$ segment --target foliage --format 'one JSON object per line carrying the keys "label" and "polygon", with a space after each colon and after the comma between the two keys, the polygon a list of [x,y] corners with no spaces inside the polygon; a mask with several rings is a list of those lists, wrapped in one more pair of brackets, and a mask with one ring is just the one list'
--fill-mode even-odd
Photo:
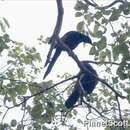
{"label": "foliage", "polygon": [[[95,61],[100,62],[99,67],[101,68],[105,68],[100,72],[104,73],[104,79],[119,93],[127,95],[129,97],[129,86],[130,85],[126,83],[129,82],[130,78],[130,29],[130,25],[127,19],[129,19],[130,9],[130,2],[125,1],[125,2],[120,3],[109,8],[105,8],[98,6],[96,9],[97,4],[93,9],[90,5],[90,4],[86,2],[78,1],[75,7],[76,11],[76,17],[81,17],[84,19],[78,23],[77,26],[77,30],[83,32],[90,34],[93,39],[94,43],[93,47],[90,50],[89,54],[93,56],[95,60]],[[96,99],[92,102],[97,104],[95,106],[101,113],[105,110],[104,115],[108,118],[110,118],[114,120],[120,120],[120,118],[124,120],[128,120],[129,116],[126,117],[126,109],[130,112],[127,108],[129,105],[125,107],[121,105],[126,101],[121,101],[120,106],[125,111],[121,112],[122,114],[122,118],[120,115],[119,105],[116,100],[113,92],[109,91],[110,90],[104,85],[98,89],[101,94],[101,95],[96,94],[92,97]],[[118,63],[118,65],[112,64],[114,63]],[[113,128],[118,130],[121,128]],[[129,98],[128,98],[127,99],[129,103],[129,99]],[[106,62],[111,64],[106,64]],[[109,128],[109,130],[113,129]],[[107,113],[109,112],[110,114]]]}
{"label": "foliage", "polygon": [[[130,15],[130,2],[126,1],[122,3],[116,4],[108,8],[104,8],[97,5],[93,6],[84,1],[78,0],[75,6],[76,13],[75,16],[82,19],[77,25],[77,30],[84,33],[88,34],[92,37],[93,41],[93,45],[89,53],[94,58],[94,62],[98,64],[98,70],[99,76],[101,75],[109,85],[122,95],[124,95],[128,98],[119,101],[114,92],[109,89],[108,87],[101,83],[98,86],[94,92],[85,99],[86,104],[83,104],[83,107],[74,108],[73,110],[67,110],[64,106],[64,97],[70,94],[75,80],[66,88],[68,89],[53,87],[53,81],[50,80],[45,82],[43,81],[39,83],[37,80],[41,75],[42,71],[41,66],[43,66],[42,61],[41,55],[35,47],[26,47],[23,43],[11,40],[10,36],[6,32],[6,28],[10,27],[8,22],[5,18],[1,18],[0,21],[1,32],[0,35],[0,58],[4,59],[4,67],[0,67],[0,95],[1,103],[0,107],[7,111],[0,110],[1,118],[0,129],[3,130],[7,129],[10,130],[22,130],[26,129],[31,130],[59,130],[61,125],[64,128],[68,127],[71,130],[83,129],[88,127],[87,120],[99,120],[110,119],[115,121],[124,120],[129,120],[129,116],[130,110],[128,108],[130,101],[130,90],[129,86],[130,74],[130,27],[128,20]],[[12,117],[10,121],[6,122],[6,117],[8,117],[8,112],[17,108],[22,113],[19,115],[19,119]],[[65,79],[71,76],[71,75],[67,73],[60,79]],[[107,126],[105,130],[112,130],[112,128],[107,128]],[[114,127],[114,130],[119,130],[119,129]],[[127,102],[127,105],[121,105]],[[121,116],[120,113],[120,106],[121,108]],[[124,129],[127,130],[128,128]]]}
{"label": "foliage", "polygon": [[[1,115],[1,119],[0,128],[2,130],[8,129],[9,130],[21,130],[26,129],[31,130],[44,129],[48,130],[53,129],[59,129],[56,127],[62,113],[60,111],[65,109],[63,103],[63,98],[62,100],[61,93],[55,88],[48,89],[54,83],[50,80],[45,82],[37,82],[37,79],[39,79],[39,76],[44,76],[40,73],[42,72],[41,66],[43,66],[42,61],[40,54],[35,47],[28,47],[23,44],[23,43],[12,40],[5,30],[5,29],[10,26],[5,24],[9,23],[4,19],[1,24],[1,37],[0,35],[1,43],[1,51],[0,51],[2,63],[0,64],[4,67],[1,67],[0,72],[0,97],[1,101],[0,103],[1,109],[3,109],[6,111],[0,111]],[[16,107],[18,107],[18,111],[22,111],[19,114],[19,118],[15,117],[8,117],[8,112],[12,110],[13,112]],[[43,92],[40,91],[45,91]]]}

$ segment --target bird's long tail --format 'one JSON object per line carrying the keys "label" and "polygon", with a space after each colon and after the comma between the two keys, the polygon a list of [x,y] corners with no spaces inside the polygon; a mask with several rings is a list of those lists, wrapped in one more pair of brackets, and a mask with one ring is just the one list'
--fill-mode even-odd
{"label": "bird's long tail", "polygon": [[80,93],[78,85],[77,87],[76,85],[72,93],[65,102],[65,106],[69,109],[73,107],[78,100],[80,96]]}
{"label": "bird's long tail", "polygon": [[61,53],[61,50],[57,49],[56,49],[55,53],[52,59],[49,64],[43,78],[44,80],[48,74],[49,74],[52,69],[52,68],[54,65],[57,59]]}

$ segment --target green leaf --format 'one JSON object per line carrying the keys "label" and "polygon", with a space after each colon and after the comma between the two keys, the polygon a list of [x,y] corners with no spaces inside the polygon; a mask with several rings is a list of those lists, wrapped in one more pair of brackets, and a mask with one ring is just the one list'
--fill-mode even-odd
{"label": "green leaf", "polygon": [[123,11],[124,15],[129,15],[129,9],[124,9]]}
{"label": "green leaf", "polygon": [[113,11],[111,10],[104,10],[103,13],[105,15],[111,15],[109,14]]}
{"label": "green leaf", "polygon": [[95,21],[94,32],[95,33],[97,33],[100,26],[100,24],[99,23]]}
{"label": "green leaf", "polygon": [[117,33],[113,32],[111,34],[112,37],[117,37]]}
{"label": "green leaf", "polygon": [[106,55],[107,54],[103,51],[101,51],[99,57],[100,61],[105,61]]}
{"label": "green leaf", "polygon": [[80,1],[77,1],[76,5],[75,5],[74,9],[79,11],[83,9],[84,5],[85,4]]}
{"label": "green leaf", "polygon": [[97,11],[94,16],[94,19],[95,17],[98,21],[101,17],[102,19],[102,12]]}
{"label": "green leaf", "polygon": [[[100,23],[96,21],[95,22],[94,29],[92,34],[90,34],[94,37],[101,38],[103,34],[103,33],[100,29],[99,31]],[[104,31],[105,31],[105,30],[104,29]]]}
{"label": "green leaf", "polygon": [[7,20],[7,18],[6,20],[3,16],[3,19],[5,23],[8,27],[9,29],[10,26]]}
{"label": "green leaf", "polygon": [[[15,130],[21,130],[25,128],[23,128],[24,126],[20,124],[18,126],[17,124],[17,129]],[[29,130],[29,129],[28,128],[28,130]]]}
{"label": "green leaf", "polygon": [[98,100],[96,103],[96,106],[99,110],[101,108],[101,104]]}
{"label": "green leaf", "polygon": [[83,124],[83,121],[80,119],[79,119],[76,121],[80,124]]}
{"label": "green leaf", "polygon": [[43,111],[42,104],[39,103],[33,107],[31,113],[32,117],[38,119],[40,118]]}
{"label": "green leaf", "polygon": [[15,120],[11,120],[11,126],[14,127],[17,125],[17,121]]}
{"label": "green leaf", "polygon": [[117,61],[119,58],[120,50],[119,46],[113,46],[112,49],[113,57],[114,61]]}
{"label": "green leaf", "polygon": [[8,95],[9,94],[11,98],[13,103],[16,104],[16,93],[14,88],[10,88],[8,91]]}
{"label": "green leaf", "polygon": [[[42,128],[42,130],[52,130],[43,125]],[[58,130],[60,129],[55,129],[54,127],[54,130]],[[31,128],[31,130],[32,130],[32,129]]]}
{"label": "green leaf", "polygon": [[110,130],[110,128],[105,128],[105,130]]}
{"label": "green leaf", "polygon": [[112,13],[109,19],[110,21],[114,21],[118,20],[118,19],[120,15],[120,10],[116,9],[113,9]]}
{"label": "green leaf", "polygon": [[130,102],[130,94],[128,94],[127,97],[129,104]]}
{"label": "green leaf", "polygon": [[105,51],[107,58],[108,56],[109,61],[111,61],[111,51],[107,49],[106,48],[106,53]]}
{"label": "green leaf", "polygon": [[123,44],[117,45],[119,46],[115,46],[112,48],[113,54],[113,56],[114,60],[118,60],[119,58],[119,54],[123,54],[122,55],[125,59],[129,59],[130,57],[130,55],[128,47],[124,42]]}
{"label": "green leaf", "polygon": [[25,56],[24,58],[24,62],[27,66],[27,64],[32,64],[32,59],[28,57]]}
{"label": "green leaf", "polygon": [[6,43],[11,41],[10,40],[10,39],[8,34],[4,34],[3,36],[4,40]]}
{"label": "green leaf", "polygon": [[97,38],[101,38],[103,33],[102,31],[97,31],[95,35]]}
{"label": "green leaf", "polygon": [[125,44],[122,44],[120,47],[120,53],[122,53],[122,55],[123,55],[125,59],[129,59],[130,57],[129,47]]}
{"label": "green leaf", "polygon": [[77,26],[77,31],[81,32],[82,30],[83,32],[84,26],[84,22],[82,21],[78,23]]}
{"label": "green leaf", "polygon": [[3,23],[1,22],[0,21],[0,26],[2,31],[5,32],[5,27]]}
{"label": "green leaf", "polygon": [[41,62],[42,60],[40,56],[40,53],[35,53],[32,57],[34,61],[36,61]]}
{"label": "green leaf", "polygon": [[9,60],[8,59],[7,64],[11,64],[15,63],[15,61]]}
{"label": "green leaf", "polygon": [[76,116],[78,112],[75,110],[73,110],[73,114]]}
{"label": "green leaf", "polygon": [[117,84],[118,82],[118,77],[112,77],[113,83],[113,84]]}
{"label": "green leaf", "polygon": [[95,46],[94,45],[90,50],[89,54],[92,55],[98,55],[99,53],[98,49],[97,51]]}
{"label": "green leaf", "polygon": [[127,35],[128,34],[124,33],[123,34],[122,33],[118,39],[118,40],[122,45],[122,41],[123,42],[127,39]]}
{"label": "green leaf", "polygon": [[105,18],[102,18],[102,24],[103,24],[107,25],[109,21]]}
{"label": "green leaf", "polygon": [[105,49],[107,44],[106,43],[106,38],[107,37],[103,36],[100,41],[99,40],[96,44],[97,47],[100,51],[104,49],[104,47]]}
{"label": "green leaf", "polygon": [[127,78],[127,74],[125,72],[126,67],[125,69],[126,65],[126,62],[122,61],[120,64],[120,65],[117,70],[116,73],[120,78],[121,80],[125,80]]}
{"label": "green leaf", "polygon": [[33,130],[40,130],[41,128],[41,126],[36,122],[34,122],[33,125],[35,129]]}
{"label": "green leaf", "polygon": [[15,90],[18,94],[18,95],[22,95],[26,94],[27,90],[27,87],[23,85],[22,86],[20,85],[16,85]]}
{"label": "green leaf", "polygon": [[75,5],[74,9],[78,11],[83,10],[85,11],[83,12],[87,12],[88,8],[88,7],[89,6],[81,1],[77,1],[76,5]]}
{"label": "green leaf", "polygon": [[93,21],[93,16],[92,18],[91,14],[86,14],[84,17],[88,24],[89,26]]}
{"label": "green leaf", "polygon": [[75,16],[78,17],[82,16],[84,14],[80,12],[76,12]]}

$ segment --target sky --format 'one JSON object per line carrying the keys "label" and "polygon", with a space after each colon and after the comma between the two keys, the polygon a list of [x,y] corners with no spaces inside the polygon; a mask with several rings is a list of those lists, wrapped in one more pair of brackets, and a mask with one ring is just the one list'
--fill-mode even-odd
{"label": "sky", "polygon": [[[0,1],[0,16],[5,18],[9,21],[10,27],[11,28],[6,31],[9,33],[13,40],[19,41],[24,43],[25,44],[31,46],[29,45],[37,46],[38,42],[37,39],[41,34],[45,38],[51,35],[54,29],[56,21],[57,15],[57,11],[56,4],[55,0],[27,0],[28,1],[22,0],[7,0],[5,1]],[[74,0],[65,0],[63,1],[64,11],[64,15],[62,27],[60,35],[61,36],[68,31],[72,30],[76,30],[76,26],[80,19],[75,17],[74,5],[76,1]],[[54,79],[56,78],[56,74],[60,74],[61,75],[68,71],[68,72],[72,74],[76,74],[78,69],[78,68],[74,61],[64,52],[60,57],[56,63],[52,71],[48,77],[47,80],[53,77]],[[88,44],[84,49],[83,45],[79,45],[75,52],[81,60],[89,59],[88,54],[90,46]],[[44,52],[43,53],[43,60],[45,60],[49,47],[50,46],[45,45],[40,51]],[[8,113],[8,117],[6,119],[8,120],[9,117],[15,114],[15,110],[13,109],[14,110]],[[98,128],[90,128],[90,130],[102,130],[104,129]],[[20,115],[15,115],[18,116]]]}
{"label": "sky", "polygon": [[[5,1],[0,3],[0,15],[1,17],[5,17],[9,22],[10,24],[10,28],[8,31],[11,36],[14,40],[20,41],[26,44],[27,45],[32,45],[37,46],[38,43],[37,38],[39,38],[41,34],[45,38],[52,35],[52,33],[54,29],[57,16],[57,10],[55,1],[50,0],[38,1],[32,1],[30,2],[29,0],[27,1],[17,1],[19,2],[13,1]],[[72,1],[68,1],[68,0],[64,2],[65,10],[63,23],[60,35],[62,35],[66,32],[70,30],[74,30],[77,28],[75,28],[77,23],[74,15],[74,11],[73,8],[75,1],[71,0]],[[49,48],[49,46],[44,46],[46,47],[42,48],[43,54],[43,60],[46,58],[47,52]],[[60,59],[57,63],[58,64],[60,63]],[[55,70],[61,70],[56,68]],[[67,60],[69,59],[70,61],[70,58],[67,58]]]}
{"label": "sky", "polygon": [[[5,18],[9,21],[10,25],[10,29],[7,30],[13,40],[18,40],[16,41],[22,42],[27,45],[32,45],[37,46],[38,42],[37,38],[39,38],[41,34],[45,38],[52,35],[55,26],[57,15],[57,9],[55,0],[37,0],[39,1],[33,0],[26,0],[28,1],[22,0],[6,0],[0,2],[0,16]],[[60,34],[61,37],[64,34],[68,31],[72,30],[76,30],[76,24],[82,20],[81,18],[76,18],[75,15],[74,5],[76,2],[76,0],[63,0],[64,12],[64,14],[62,26]],[[47,79],[47,80],[51,78],[51,77],[55,77],[56,78],[57,77],[56,73],[61,75],[68,71],[72,74],[74,74],[78,72],[78,68],[74,61],[70,58],[66,52],[62,52],[64,53],[58,58],[56,64],[52,70],[52,74],[51,72]],[[89,50],[91,46],[90,45],[86,45],[85,49],[81,43],[74,51],[80,60],[89,60],[93,57],[90,56],[88,57]],[[49,46],[45,45],[44,48],[39,48],[42,52],[43,62],[45,61]],[[63,70],[62,66],[65,65],[67,71],[63,71]],[[104,0],[100,0],[101,4]],[[72,69],[71,65],[74,68]]]}

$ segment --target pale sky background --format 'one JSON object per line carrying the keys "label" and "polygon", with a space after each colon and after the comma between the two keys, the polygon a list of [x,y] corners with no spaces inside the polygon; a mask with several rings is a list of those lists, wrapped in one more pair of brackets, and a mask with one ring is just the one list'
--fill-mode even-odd
{"label": "pale sky background", "polygon": [[[32,45],[37,46],[38,43],[37,38],[42,34],[45,39],[47,36],[51,36],[55,26],[57,15],[57,9],[55,0],[44,0],[34,1],[27,0],[29,1],[18,1],[20,2],[12,1],[7,1],[1,2],[0,7],[0,16],[4,17],[8,20],[10,24],[10,28],[8,31],[14,40],[20,41],[26,44],[27,45]],[[76,30],[76,26],[78,22],[80,19],[79,18],[75,18],[75,12],[73,8],[76,1],[74,0],[65,0],[63,1],[64,7],[64,17],[61,32],[60,34],[61,36],[68,31],[72,30]],[[64,52],[58,59],[52,71],[46,79],[47,80],[53,77],[57,78],[56,77],[56,73],[61,75],[65,73],[64,72],[67,72],[67,68],[70,68],[72,65],[73,67],[74,68],[68,71],[74,75],[78,68],[74,61]],[[88,51],[91,46],[90,45],[86,45],[85,49],[81,43],[76,50],[75,48],[75,53],[78,55],[79,59],[83,60],[88,59]],[[44,48],[40,48],[43,53],[43,63],[46,58],[46,56],[49,48],[50,47],[45,45]],[[62,66],[65,65],[65,71],[62,70],[64,69],[60,66]]]}
{"label": "pale sky background", "polygon": [[[32,45],[37,46],[38,42],[37,39],[41,34],[45,39],[47,36],[51,36],[55,26],[57,15],[57,9],[55,0],[37,0],[39,1],[33,0],[27,0],[29,1],[21,0],[7,0],[5,1],[1,1],[0,4],[0,16],[5,18],[9,21],[10,25],[10,29],[6,31],[8,31],[8,32],[11,36],[13,40],[21,41],[27,45]],[[63,0],[64,12],[64,16],[63,23],[60,35],[62,36],[65,32],[72,30],[76,30],[76,26],[78,22],[80,19],[75,17],[74,5],[76,1],[77,0]],[[72,74],[76,74],[78,69],[78,68],[73,60],[65,53],[64,52],[57,61],[52,71],[49,75],[47,79],[53,78],[56,79],[56,74],[60,74],[61,75],[68,71],[68,72]],[[89,60],[88,55],[88,51],[87,51],[90,47],[88,44],[84,49],[83,45],[79,45],[75,52],[81,60],[85,60],[85,59]],[[43,51],[43,59],[45,60],[49,47],[45,45],[45,47],[40,49]],[[16,111],[14,108],[12,111],[8,113],[8,115],[6,119],[8,120],[10,116],[15,115],[19,117],[19,115],[16,115]],[[92,128],[89,130],[104,130],[101,128]],[[104,0],[100,0],[101,3]]]}

